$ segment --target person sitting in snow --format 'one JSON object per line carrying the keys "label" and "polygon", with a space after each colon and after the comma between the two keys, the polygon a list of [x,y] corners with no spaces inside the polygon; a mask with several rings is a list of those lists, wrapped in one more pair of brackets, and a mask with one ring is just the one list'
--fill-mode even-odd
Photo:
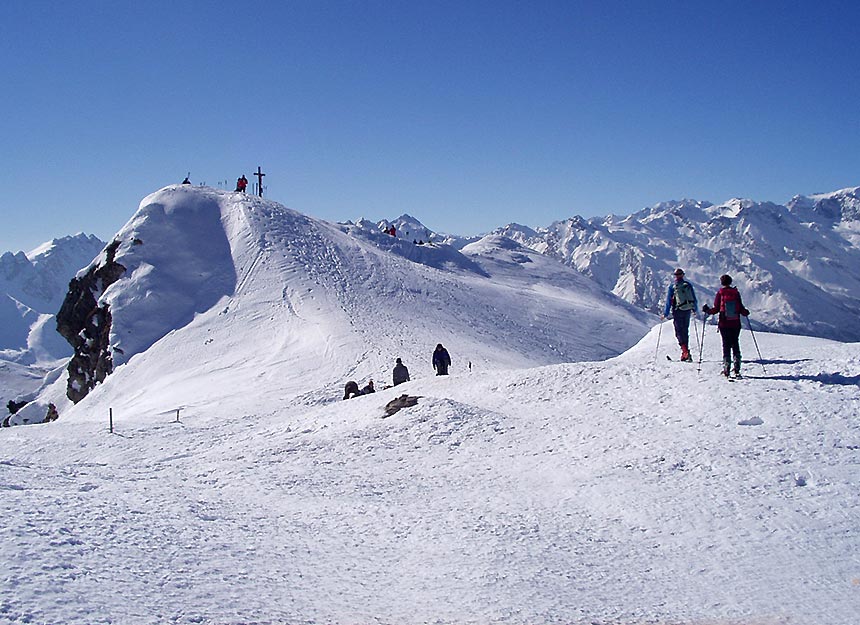
{"label": "person sitting in snow", "polygon": [[360,394],[365,395],[370,394],[375,392],[373,380],[369,380],[366,386],[365,387],[361,389]]}
{"label": "person sitting in snow", "polygon": [[734,355],[734,361],[733,372],[736,378],[740,376],[741,362],[741,354],[739,344],[739,337],[741,329],[741,316],[749,316],[749,312],[743,305],[738,288],[732,286],[732,276],[725,274],[720,277],[721,287],[715,295],[713,307],[703,305],[703,312],[707,315],[718,315],[718,328],[722,339],[723,357],[723,364],[722,375],[728,377],[730,368],[732,355]]}
{"label": "person sitting in snow", "polygon": [[410,378],[408,370],[406,366],[402,364],[401,358],[396,358],[396,363],[393,372],[393,385],[395,386],[401,383],[408,382]]}
{"label": "person sitting in snow", "polygon": [[361,395],[358,385],[355,381],[348,381],[345,386],[345,391],[343,399],[346,400]]}

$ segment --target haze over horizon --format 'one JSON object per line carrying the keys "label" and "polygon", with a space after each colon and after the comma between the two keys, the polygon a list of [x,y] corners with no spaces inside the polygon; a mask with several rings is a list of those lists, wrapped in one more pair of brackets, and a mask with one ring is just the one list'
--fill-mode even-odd
{"label": "haze over horizon", "polygon": [[627,214],[662,201],[689,198],[719,203],[735,197],[784,203],[793,197],[860,185],[856,69],[860,64],[860,48],[853,44],[860,6],[838,2],[793,5],[725,3],[704,7],[680,3],[545,3],[532,7],[509,2],[442,2],[427,6],[332,2],[258,3],[245,12],[226,2],[118,4],[107,8],[12,1],[6,8],[1,40],[12,96],[0,101],[5,150],[0,151],[4,193],[0,251],[27,251],[52,238],[83,231],[107,240],[122,226],[146,195],[191,173],[191,182],[231,188],[238,176],[264,168],[266,196],[303,213],[331,221],[413,214],[434,230],[470,236],[514,221],[535,227],[577,215]]}

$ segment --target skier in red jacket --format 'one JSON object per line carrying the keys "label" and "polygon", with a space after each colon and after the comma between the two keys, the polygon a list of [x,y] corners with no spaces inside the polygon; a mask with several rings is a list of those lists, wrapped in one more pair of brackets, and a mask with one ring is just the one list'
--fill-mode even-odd
{"label": "skier in red jacket", "polygon": [[715,295],[713,307],[703,305],[703,310],[706,315],[718,314],[718,327],[722,338],[723,358],[723,364],[722,375],[729,376],[732,355],[734,355],[733,375],[740,378],[741,356],[739,344],[739,337],[741,329],[741,316],[749,316],[749,312],[743,305],[740,294],[737,288],[732,285],[732,277],[725,274],[720,277],[721,287]]}

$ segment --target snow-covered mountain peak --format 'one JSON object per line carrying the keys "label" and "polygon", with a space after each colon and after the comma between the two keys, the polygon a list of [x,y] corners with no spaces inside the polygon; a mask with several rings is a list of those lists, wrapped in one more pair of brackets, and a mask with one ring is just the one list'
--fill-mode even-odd
{"label": "snow-covered mountain peak", "polygon": [[[516,367],[605,357],[619,353],[637,341],[647,327],[647,314],[610,295],[573,270],[503,238],[486,240],[483,248],[464,253],[451,246],[393,237],[367,222],[335,225],[316,220],[264,199],[210,188],[173,185],[148,196],[98,259],[78,275],[59,319],[65,336],[76,343],[76,355],[69,367],[68,389],[46,391],[59,406],[65,392],[78,401],[102,381],[116,393],[129,384],[143,388],[167,379],[187,380],[199,366],[219,371],[216,393],[230,396],[232,376],[242,369],[257,368],[279,376],[295,393],[317,392],[331,394],[348,378],[384,377],[395,355],[412,362],[424,361],[438,342],[448,345],[457,368],[470,363],[481,368]],[[616,330],[596,343],[594,331],[609,324]],[[140,380],[140,366],[157,359],[158,372],[146,367],[148,380]],[[577,324],[559,324],[566,317],[577,318]],[[515,258],[526,266],[510,271]],[[226,368],[212,364],[215,359],[231,365]],[[200,392],[189,390],[189,402]]]}
{"label": "snow-covered mountain peak", "polygon": [[53,239],[38,246],[25,255],[35,264],[56,259],[57,257],[66,258],[70,256],[91,254],[92,250],[104,246],[104,242],[94,235],[90,235],[82,232],[72,235]]}
{"label": "snow-covered mountain peak", "polygon": [[795,214],[800,218],[815,221],[841,222],[860,221],[860,187],[852,187],[829,193],[816,194],[808,196],[795,196],[787,205],[788,210]]}
{"label": "snow-covered mountain peak", "polygon": [[[26,253],[22,251],[15,253],[7,252],[0,256],[0,355],[0,360],[35,365],[38,372],[43,364],[47,366],[70,355],[70,348],[55,331],[54,315],[60,308],[70,280],[78,269],[88,264],[105,245],[96,236],[81,234],[54,239]],[[35,383],[27,383],[22,387],[26,390],[35,386]],[[5,385],[0,384],[0,390],[5,391]]]}

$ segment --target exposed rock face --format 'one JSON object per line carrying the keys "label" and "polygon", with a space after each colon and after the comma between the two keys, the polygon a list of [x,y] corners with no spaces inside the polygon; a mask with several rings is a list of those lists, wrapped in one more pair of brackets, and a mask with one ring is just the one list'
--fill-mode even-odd
{"label": "exposed rock face", "polygon": [[68,366],[67,397],[75,403],[83,399],[96,384],[102,382],[113,371],[113,361],[110,345],[111,313],[107,304],[99,305],[99,299],[108,287],[119,279],[127,271],[124,266],[114,261],[120,242],[115,240],[104,249],[105,257],[102,262],[92,265],[83,276],[74,278],[70,281],[68,293],[57,315],[57,331],[73,346],[74,354]]}

